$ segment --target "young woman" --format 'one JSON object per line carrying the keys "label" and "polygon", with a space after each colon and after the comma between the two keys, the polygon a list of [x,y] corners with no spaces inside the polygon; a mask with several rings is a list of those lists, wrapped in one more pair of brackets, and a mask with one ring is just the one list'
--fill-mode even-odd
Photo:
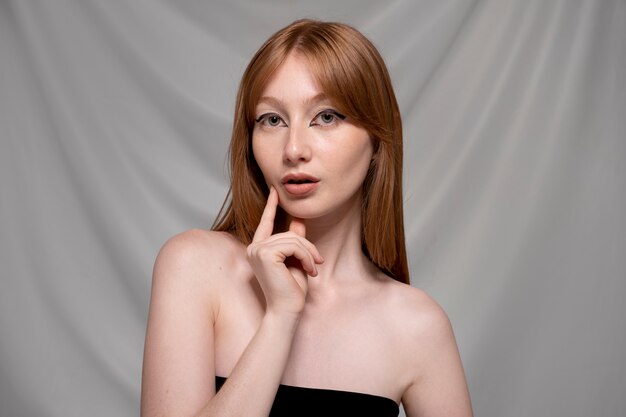
{"label": "young woman", "polygon": [[409,285],[402,214],[402,139],[400,115],[386,67],[375,47],[360,33],[347,25],[301,20],[277,32],[256,53],[245,72],[238,92],[231,148],[231,195],[212,231],[190,230],[166,242],[156,260],[145,348],[141,416],[331,416],[335,415],[396,416],[401,401],[408,416],[472,416],[471,406],[457,347],[447,315],[427,294]]}

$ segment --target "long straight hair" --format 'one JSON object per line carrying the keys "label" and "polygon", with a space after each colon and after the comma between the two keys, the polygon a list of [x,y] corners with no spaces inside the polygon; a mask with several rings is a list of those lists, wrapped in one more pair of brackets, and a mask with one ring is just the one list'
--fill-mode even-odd
{"label": "long straight hair", "polygon": [[400,282],[409,284],[409,277],[404,235],[402,189],[402,129],[400,113],[387,69],[381,56],[371,42],[357,30],[346,24],[308,20],[298,20],[272,35],[255,54],[244,73],[237,94],[233,129],[229,151],[231,187],[212,229],[230,232],[246,244],[250,243],[261,217],[269,191],[252,151],[252,136],[255,108],[262,93],[270,78],[291,53],[298,53],[307,58],[313,76],[334,105],[354,123],[368,131],[374,146],[374,155],[362,187],[362,251],[380,270]]}

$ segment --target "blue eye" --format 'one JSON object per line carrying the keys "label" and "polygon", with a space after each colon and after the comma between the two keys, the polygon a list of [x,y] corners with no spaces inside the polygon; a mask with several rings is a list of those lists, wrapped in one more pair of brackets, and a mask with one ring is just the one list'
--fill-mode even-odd
{"label": "blue eye", "polygon": [[336,111],[331,109],[327,109],[317,114],[311,123],[311,126],[327,126],[332,125],[338,122],[338,120],[344,120],[346,117]]}

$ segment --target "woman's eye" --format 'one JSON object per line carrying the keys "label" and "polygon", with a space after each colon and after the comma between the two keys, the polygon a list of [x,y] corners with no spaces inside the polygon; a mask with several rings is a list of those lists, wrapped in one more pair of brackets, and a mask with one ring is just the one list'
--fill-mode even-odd
{"label": "woman's eye", "polygon": [[324,126],[331,125],[335,123],[339,120],[345,120],[345,116],[333,110],[326,110],[319,113],[314,119],[310,125],[315,125]]}
{"label": "woman's eye", "polygon": [[276,114],[270,114],[272,113],[268,114],[264,114],[258,117],[256,120],[257,123],[260,123],[266,126],[273,127],[285,126],[286,125],[280,116]]}
{"label": "woman's eye", "polygon": [[321,120],[325,123],[329,123],[333,121],[335,117],[333,114],[327,113],[325,113],[320,116]]}
{"label": "woman's eye", "polygon": [[267,123],[271,126],[278,126],[280,123],[280,119],[278,116],[274,115],[270,116],[268,116],[266,120],[267,120]]}

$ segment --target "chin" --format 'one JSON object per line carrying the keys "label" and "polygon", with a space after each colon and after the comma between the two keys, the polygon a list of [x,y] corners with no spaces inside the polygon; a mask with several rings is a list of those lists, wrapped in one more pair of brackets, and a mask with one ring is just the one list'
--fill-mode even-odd
{"label": "chin", "polygon": [[326,198],[321,198],[312,196],[307,198],[297,199],[285,199],[280,205],[284,212],[292,217],[309,220],[324,218],[331,216],[342,218],[350,215],[352,211],[358,211],[360,214],[360,198],[353,196],[344,200],[335,198],[330,201]]}
{"label": "chin", "polygon": [[294,218],[298,218],[306,220],[314,219],[325,215],[318,212],[310,209],[298,209],[288,208],[282,207],[284,212],[290,216]]}
{"label": "chin", "polygon": [[338,206],[326,207],[315,206],[309,202],[303,201],[303,204],[288,204],[286,207],[282,206],[283,210],[291,217],[307,220],[321,219],[324,218],[329,219],[332,217],[336,217],[337,219],[345,217],[352,210],[342,205]]}
{"label": "chin", "polygon": [[281,203],[280,206],[285,213],[292,217],[304,219],[312,219],[323,216],[329,212],[329,210],[324,210],[317,207],[309,200],[307,202],[306,198],[305,200],[295,201],[291,201],[286,203]]}

